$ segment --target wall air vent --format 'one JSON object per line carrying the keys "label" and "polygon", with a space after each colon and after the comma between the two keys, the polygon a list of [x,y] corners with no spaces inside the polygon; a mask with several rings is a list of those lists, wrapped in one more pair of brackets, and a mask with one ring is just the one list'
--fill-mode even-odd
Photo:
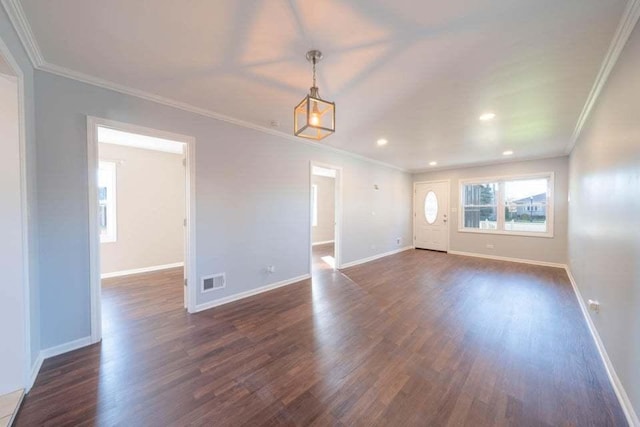
{"label": "wall air vent", "polygon": [[203,277],[202,276],[201,283],[201,292],[207,292],[220,289],[225,288],[226,284],[226,280],[225,273],[221,273]]}

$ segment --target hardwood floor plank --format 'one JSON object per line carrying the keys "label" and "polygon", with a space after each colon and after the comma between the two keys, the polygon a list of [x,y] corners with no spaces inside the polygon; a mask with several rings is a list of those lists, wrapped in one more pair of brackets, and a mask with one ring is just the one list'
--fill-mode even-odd
{"label": "hardwood floor plank", "polygon": [[321,258],[333,254],[333,245],[314,246],[314,278],[190,316],[182,307],[182,269],[109,279],[103,282],[103,342],[47,360],[16,419],[15,426],[64,425],[222,425],[283,426],[370,425],[531,426],[564,425],[625,426],[626,422],[565,273],[562,269],[479,259],[419,250],[407,251],[335,273]]}

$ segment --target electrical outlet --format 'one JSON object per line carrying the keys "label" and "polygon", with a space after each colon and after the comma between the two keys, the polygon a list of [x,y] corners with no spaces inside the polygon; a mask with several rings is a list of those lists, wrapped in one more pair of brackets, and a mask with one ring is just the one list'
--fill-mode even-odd
{"label": "electrical outlet", "polygon": [[271,274],[275,273],[275,266],[271,265],[269,265],[268,267],[267,265],[266,271]]}
{"label": "electrical outlet", "polygon": [[588,301],[588,306],[590,310],[595,312],[598,313],[599,313],[600,308],[600,304],[599,301],[590,299]]}
{"label": "electrical outlet", "polygon": [[487,249],[494,249],[494,245],[492,244],[487,243],[486,246]]}
{"label": "electrical outlet", "polygon": [[401,238],[398,237],[396,240],[397,245],[400,246],[401,244]]}

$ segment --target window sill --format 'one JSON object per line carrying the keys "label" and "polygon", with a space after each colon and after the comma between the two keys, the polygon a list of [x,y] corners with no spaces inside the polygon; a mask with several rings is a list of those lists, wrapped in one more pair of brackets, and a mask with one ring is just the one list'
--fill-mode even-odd
{"label": "window sill", "polygon": [[463,228],[459,228],[458,231],[462,233],[481,234],[503,235],[510,236],[528,237],[549,238],[553,238],[554,236],[553,232],[547,232],[543,233],[535,232],[514,231],[492,230],[482,230]]}

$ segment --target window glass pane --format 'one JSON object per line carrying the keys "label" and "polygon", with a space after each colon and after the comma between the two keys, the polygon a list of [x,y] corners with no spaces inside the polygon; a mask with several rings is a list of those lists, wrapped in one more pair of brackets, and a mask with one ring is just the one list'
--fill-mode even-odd
{"label": "window glass pane", "polygon": [[107,232],[107,206],[103,204],[99,204],[99,221],[101,235]]}
{"label": "window glass pane", "polygon": [[436,196],[433,191],[429,191],[425,199],[425,205],[424,209],[425,213],[425,218],[428,224],[433,224],[437,218],[438,210],[438,201]]}
{"label": "window glass pane", "polygon": [[497,230],[497,207],[464,207],[464,228],[472,228],[486,230]]}
{"label": "window glass pane", "polygon": [[542,179],[518,180],[505,182],[505,231],[511,231],[540,232],[547,232],[547,201],[548,179],[544,178]]}
{"label": "window glass pane", "polygon": [[100,237],[102,242],[114,242],[116,239],[116,208],[115,210],[116,196],[115,188],[116,182],[116,164],[113,162],[100,161],[98,173],[98,219],[100,231]]}
{"label": "window glass pane", "polygon": [[493,230],[497,229],[497,215],[498,183],[484,183],[480,184],[473,184],[465,185],[463,189],[463,227],[467,228]]}
{"label": "window glass pane", "polygon": [[497,199],[498,183],[487,183],[485,184],[472,184],[464,186],[464,197],[463,202],[465,206],[495,206],[497,203]]}

